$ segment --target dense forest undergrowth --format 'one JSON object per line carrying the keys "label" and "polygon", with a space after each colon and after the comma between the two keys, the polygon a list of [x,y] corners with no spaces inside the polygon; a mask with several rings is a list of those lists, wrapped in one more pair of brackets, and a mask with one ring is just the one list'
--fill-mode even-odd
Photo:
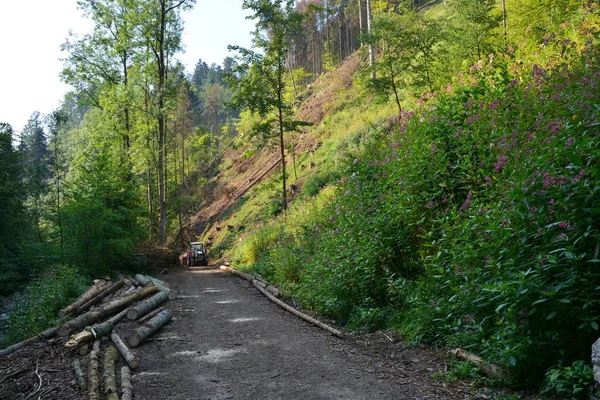
{"label": "dense forest undergrowth", "polygon": [[[368,2],[288,1],[244,1],[260,23],[254,40],[263,53],[236,48],[238,55],[217,66],[199,61],[190,77],[179,64],[159,64],[142,38],[128,43],[127,23],[151,31],[159,15],[148,0],[147,19],[122,19],[128,9],[114,9],[114,21],[88,7],[87,11],[97,25],[93,35],[66,43],[65,80],[75,86],[60,110],[44,119],[37,112],[21,134],[18,149],[10,125],[0,124],[1,199],[0,244],[0,296],[28,286],[2,308],[8,315],[0,342],[13,343],[55,323],[55,312],[76,295],[90,277],[146,268],[148,259],[166,257],[195,239],[207,242],[212,259],[227,258],[238,268],[260,273],[304,306],[351,330],[394,329],[408,342],[464,348],[509,371],[503,385],[545,390],[549,394],[580,397],[591,392],[590,346],[599,336],[600,312],[599,156],[600,108],[600,11],[595,4],[569,0],[463,0],[431,2],[375,1]],[[165,53],[176,54],[182,29],[176,9],[171,10]],[[447,378],[478,375],[471,365],[459,363]],[[124,36],[112,43],[106,36],[111,27]],[[164,91],[156,91],[163,72]]]}

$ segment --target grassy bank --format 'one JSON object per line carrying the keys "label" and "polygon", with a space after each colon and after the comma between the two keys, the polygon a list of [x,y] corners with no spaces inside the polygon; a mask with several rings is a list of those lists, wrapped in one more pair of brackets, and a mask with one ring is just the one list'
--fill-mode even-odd
{"label": "grassy bank", "polygon": [[[329,169],[337,174],[324,181],[325,190],[306,192],[287,214],[246,236],[235,250],[234,260],[265,275],[304,304],[350,327],[370,328],[393,327],[411,341],[464,347],[510,370],[513,383],[538,386],[549,369],[561,376],[573,372],[575,360],[589,361],[590,345],[597,338],[600,319],[600,275],[598,271],[600,248],[600,172],[599,163],[600,63],[598,13],[582,12],[572,25],[565,24],[531,55],[517,53],[493,57],[472,66],[441,93],[423,96],[415,110],[356,131],[338,162]],[[589,367],[578,374],[589,378]],[[546,387],[554,391],[548,379]]]}

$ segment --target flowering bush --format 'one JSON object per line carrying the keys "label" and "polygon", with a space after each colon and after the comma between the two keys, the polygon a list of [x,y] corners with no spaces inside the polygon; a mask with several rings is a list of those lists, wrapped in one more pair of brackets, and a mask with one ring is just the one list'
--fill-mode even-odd
{"label": "flowering bush", "polygon": [[[285,247],[297,247],[293,258],[286,252],[286,269],[293,271],[293,294],[305,304],[354,327],[360,318],[394,325],[411,339],[465,347],[512,370],[516,382],[540,384],[548,367],[589,358],[590,345],[599,336],[600,310],[600,115],[600,14],[592,9],[581,15],[577,29],[566,29],[546,38],[535,59],[519,53],[478,63],[440,94],[422,97],[419,108],[361,137],[361,153],[350,156],[335,196],[286,240]],[[279,257],[273,250],[264,262],[277,269]]]}

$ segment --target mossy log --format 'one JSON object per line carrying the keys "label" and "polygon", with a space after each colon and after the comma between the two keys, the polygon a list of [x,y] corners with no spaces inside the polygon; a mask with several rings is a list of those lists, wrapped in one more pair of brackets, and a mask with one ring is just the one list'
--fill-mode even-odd
{"label": "mossy log", "polygon": [[135,347],[142,343],[149,337],[163,326],[167,324],[172,318],[172,313],[169,309],[165,309],[154,317],[149,321],[142,326],[136,329],[134,333],[127,338],[127,342],[131,347]]}
{"label": "mossy log", "polygon": [[91,286],[74,302],[68,306],[59,311],[58,314],[59,318],[63,318],[73,312],[79,307],[94,297],[104,289],[107,284],[107,282],[103,280],[99,280]]}
{"label": "mossy log", "polygon": [[509,377],[507,371],[496,365],[492,363],[487,362],[482,358],[461,348],[457,348],[448,352],[451,354],[462,360],[471,362],[471,363],[475,364],[486,377],[496,379],[505,379]]}
{"label": "mossy log", "polygon": [[131,381],[131,372],[128,366],[123,366],[121,369],[121,381],[122,395],[121,400],[131,400],[133,396],[133,387]]}
{"label": "mossy log", "polygon": [[113,331],[110,336],[113,343],[116,347],[127,363],[128,366],[133,369],[137,368],[139,364],[139,360],[135,355],[126,345],[118,334]]}
{"label": "mossy log", "polygon": [[143,301],[138,303],[134,306],[128,309],[127,314],[128,319],[134,320],[152,310],[168,299],[168,291],[162,291],[162,290],[157,293],[151,297]]}
{"label": "mossy log", "polygon": [[72,366],[75,373],[77,382],[80,389],[85,390],[87,386],[86,381],[85,375],[82,369],[80,361],[78,358],[75,358],[72,363]]}
{"label": "mossy log", "polygon": [[93,348],[88,357],[87,379],[88,383],[88,396],[89,400],[100,400],[99,366],[98,361],[100,353],[100,341],[96,340],[93,345]]}
{"label": "mossy log", "polygon": [[103,365],[103,395],[106,400],[119,400],[118,395],[116,381],[115,363],[118,357],[116,347],[110,346],[107,350],[105,354]]}

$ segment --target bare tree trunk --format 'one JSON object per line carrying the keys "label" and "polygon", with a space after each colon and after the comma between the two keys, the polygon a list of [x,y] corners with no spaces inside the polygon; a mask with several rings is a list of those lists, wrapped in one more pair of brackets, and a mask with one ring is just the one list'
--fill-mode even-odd
{"label": "bare tree trunk", "polygon": [[506,4],[506,0],[502,0],[501,4],[502,6],[502,11],[503,29],[504,39],[505,51],[507,48],[507,19]]}
{"label": "bare tree trunk", "polygon": [[[366,6],[367,28],[367,34],[371,34],[372,13],[371,10],[371,0],[366,0]],[[372,79],[376,79],[376,73],[374,68],[373,67],[375,62],[375,58],[373,46],[370,42],[368,46],[369,60],[369,64],[372,69]]]}

